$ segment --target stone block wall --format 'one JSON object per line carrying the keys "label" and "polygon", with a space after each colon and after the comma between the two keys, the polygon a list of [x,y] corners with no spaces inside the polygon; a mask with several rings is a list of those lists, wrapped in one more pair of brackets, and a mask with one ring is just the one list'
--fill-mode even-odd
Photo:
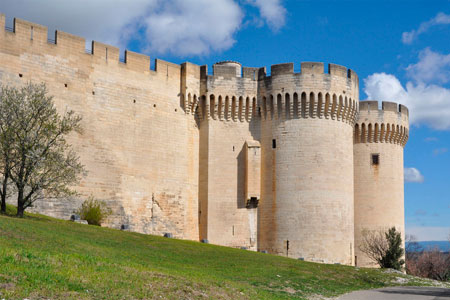
{"label": "stone block wall", "polygon": [[383,102],[380,109],[378,101],[365,101],[360,103],[359,119],[355,125],[354,136],[354,155],[355,209],[355,247],[356,263],[359,266],[376,267],[376,263],[370,260],[360,249],[365,231],[384,231],[393,226],[402,233],[403,245],[405,240],[404,221],[404,196],[403,149],[407,141],[409,132],[408,111],[406,107],[390,102]]}
{"label": "stone block wall", "polygon": [[[82,116],[83,133],[70,135],[70,142],[79,154],[88,174],[77,188],[82,197],[66,200],[53,200],[37,202],[33,210],[65,219],[90,195],[100,200],[105,200],[114,213],[106,225],[116,228],[128,223],[131,230],[159,235],[169,231],[178,238],[198,239],[198,162],[199,140],[197,124],[191,116],[185,114],[180,105],[181,66],[156,60],[156,71],[150,70],[150,58],[143,55],[127,52],[125,63],[119,61],[118,48],[94,42],[92,53],[85,53],[85,39],[61,32],[56,33],[56,44],[47,40],[47,29],[39,25],[15,19],[15,32],[0,30],[0,80],[2,84],[21,86],[29,81],[36,83],[45,82],[60,112],[71,109]],[[4,15],[1,22],[4,26]]]}
{"label": "stone block wall", "polygon": [[[207,67],[186,62],[180,65],[156,59],[152,70],[149,56],[125,50],[123,61],[117,47],[94,41],[91,49],[86,50],[84,38],[57,31],[54,40],[48,40],[46,27],[16,18],[13,31],[0,29],[0,82],[6,85],[21,86],[28,82],[45,82],[59,111],[73,110],[82,116],[83,133],[70,135],[69,140],[79,155],[89,174],[76,189],[82,196],[71,199],[49,199],[35,203],[34,211],[65,219],[90,195],[105,202],[114,212],[105,225],[116,228],[126,225],[133,231],[159,235],[170,233],[177,238],[197,240],[206,239],[211,243],[254,250],[266,250],[271,253],[320,262],[348,264],[369,265],[358,251],[361,229],[397,226],[403,233],[403,148],[408,136],[408,112],[406,107],[387,102],[379,110],[377,102],[359,102],[359,82],[355,72],[342,66],[330,64],[326,73],[321,62],[302,62],[300,73],[294,73],[294,63],[272,65],[268,75],[265,68],[242,67],[240,63],[229,61],[215,63],[212,74],[208,74]],[[379,154],[380,164],[376,168],[369,163],[372,153]],[[5,27],[5,16],[0,14],[0,28]]]}

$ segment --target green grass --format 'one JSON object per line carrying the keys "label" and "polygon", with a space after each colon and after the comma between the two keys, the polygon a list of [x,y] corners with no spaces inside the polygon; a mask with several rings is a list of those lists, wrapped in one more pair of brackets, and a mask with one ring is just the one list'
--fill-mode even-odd
{"label": "green grass", "polygon": [[8,206],[8,215],[0,215],[0,299],[207,299],[305,299],[313,295],[334,296],[354,290],[395,285],[395,280],[403,275],[385,273],[378,270],[312,263],[249,251],[128,232],[58,220],[39,215],[28,214],[22,219],[13,217],[15,208]]}

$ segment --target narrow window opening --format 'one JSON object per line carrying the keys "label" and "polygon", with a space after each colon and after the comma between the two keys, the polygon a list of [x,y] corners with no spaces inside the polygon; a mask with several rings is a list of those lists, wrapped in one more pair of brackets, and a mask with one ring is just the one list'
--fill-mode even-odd
{"label": "narrow window opening", "polygon": [[272,148],[275,149],[276,147],[276,139],[273,139],[272,142]]}
{"label": "narrow window opening", "polygon": [[30,34],[30,39],[33,40],[33,33],[34,29],[32,25],[31,27]]}
{"label": "narrow window opening", "polygon": [[175,109],[175,112],[177,112],[177,109]]}
{"label": "narrow window opening", "polygon": [[256,208],[258,207],[259,199],[256,197],[250,197],[250,199],[247,199],[246,208]]}
{"label": "narrow window opening", "polygon": [[108,60],[108,48],[105,48],[105,60]]}
{"label": "narrow window opening", "polygon": [[23,74],[19,73],[19,77],[22,78],[23,76]]}
{"label": "narrow window opening", "polygon": [[232,150],[233,148],[233,153],[235,150],[235,146],[233,146]]}
{"label": "narrow window opening", "polygon": [[92,91],[92,95],[95,95],[95,91]]}
{"label": "narrow window opening", "polygon": [[235,228],[233,224],[232,229],[232,234],[234,237],[235,233]]}
{"label": "narrow window opening", "polygon": [[154,104],[153,107],[156,107],[156,104]]}
{"label": "narrow window opening", "polygon": [[379,165],[379,154],[373,154],[371,155],[372,159],[372,165]]}
{"label": "narrow window opening", "polygon": [[64,85],[67,89],[68,85],[66,82]]}
{"label": "narrow window opening", "polygon": [[133,99],[133,103],[136,103],[136,99]]}

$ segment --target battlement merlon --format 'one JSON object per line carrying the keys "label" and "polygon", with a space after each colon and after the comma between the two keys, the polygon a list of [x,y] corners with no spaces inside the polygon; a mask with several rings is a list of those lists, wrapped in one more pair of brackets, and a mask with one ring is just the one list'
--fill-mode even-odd
{"label": "battlement merlon", "polygon": [[195,106],[199,104],[196,102],[197,97],[201,94],[200,91],[201,86],[200,82],[201,78],[201,67],[197,65],[188,62],[184,62],[186,63],[181,64],[181,88],[182,102],[186,113],[195,111]]}
{"label": "battlement merlon", "polygon": [[361,101],[359,104],[359,115],[355,127],[355,142],[389,142],[405,146],[409,135],[409,112],[406,106],[393,102],[381,101],[381,108],[379,108],[379,101],[371,101]]}
{"label": "battlement merlon", "polygon": [[[300,85],[312,91],[326,93],[326,92],[341,93],[353,99],[359,99],[359,80],[357,74],[352,70],[340,65],[332,64],[328,64],[328,73],[324,69],[324,63],[320,62],[300,62],[300,73],[293,62],[289,63],[285,63],[272,65],[270,74],[260,71],[259,77],[259,81],[264,83],[268,93],[276,93],[285,91],[290,89],[292,93],[297,90]],[[278,92],[277,88],[281,88]]]}
{"label": "battlement merlon", "polygon": [[[283,63],[279,64],[271,65],[271,76],[285,75],[292,74],[312,75],[319,74],[326,74],[324,71],[324,62],[300,62],[300,73],[294,73],[295,63],[289,62],[291,63]],[[358,84],[358,77],[356,73],[352,70],[340,65],[330,63],[328,66],[328,74],[334,76],[338,76],[350,79]]]}
{"label": "battlement merlon", "polygon": [[240,63],[233,61],[216,62],[213,66],[213,74],[208,76],[208,70],[207,66],[203,66],[201,72],[202,79],[208,77],[206,76],[222,77],[226,79],[239,78],[250,78],[254,80],[262,80],[266,78],[288,75],[326,75],[340,77],[344,78],[355,83],[358,88],[359,84],[359,80],[356,72],[343,66],[332,64],[328,64],[328,73],[324,73],[324,63],[320,62],[300,62],[301,70],[298,74],[293,71],[295,66],[293,62],[271,65],[270,69],[271,71],[269,76],[267,76],[266,67],[253,68],[249,67],[242,67]]}
{"label": "battlement merlon", "polygon": [[369,119],[369,115],[378,118],[382,116],[386,118],[392,118],[392,116],[396,116],[397,122],[403,123],[400,125],[409,126],[409,111],[407,107],[403,105],[394,102],[384,101],[381,102],[381,108],[379,108],[379,101],[373,100],[366,100],[364,101],[360,101],[359,105],[360,121],[363,116]]}
{"label": "battlement merlon", "polygon": [[58,30],[55,31],[54,39],[48,36],[48,28],[42,25],[23,20],[18,18],[13,18],[13,29],[6,29],[6,19],[5,14],[0,14],[0,28],[3,28],[5,34],[0,34],[0,40],[6,39],[10,42],[23,47],[15,47],[15,49],[21,49],[21,52],[30,47],[36,46],[40,47],[39,51],[44,55],[47,51],[49,54],[58,53],[63,54],[67,53],[85,59],[89,57],[98,62],[103,61],[109,64],[119,65],[129,70],[144,73],[149,73],[156,72],[165,75],[175,72],[178,72],[177,76],[179,76],[181,66],[160,60],[155,59],[155,71],[150,70],[150,56],[126,50],[124,52],[124,60],[120,62],[120,52],[119,48],[114,46],[95,41],[92,42],[92,49],[86,50],[86,42],[85,38]]}
{"label": "battlement merlon", "polygon": [[217,62],[213,66],[213,74],[209,76],[207,64],[200,67],[200,76],[202,85],[201,90],[201,94],[207,97],[211,94],[233,97],[248,97],[252,98],[256,96],[260,73],[260,68],[242,67],[240,63],[232,61]]}
{"label": "battlement merlon", "polygon": [[208,77],[222,77],[225,79],[241,78],[254,80],[256,81],[260,79],[261,74],[265,74],[265,68],[253,67],[243,67],[239,62],[231,61],[225,61],[221,62],[213,64],[213,71],[212,75],[209,75],[207,66],[205,65],[201,67],[201,76],[204,80]]}

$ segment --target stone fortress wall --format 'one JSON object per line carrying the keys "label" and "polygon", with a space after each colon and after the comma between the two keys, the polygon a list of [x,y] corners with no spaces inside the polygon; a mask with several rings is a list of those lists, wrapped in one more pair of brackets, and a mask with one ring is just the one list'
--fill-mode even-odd
{"label": "stone fortress wall", "polygon": [[[405,107],[383,101],[384,110],[378,110],[376,102],[359,102],[359,86],[356,72],[331,63],[326,74],[322,63],[301,63],[301,72],[295,73],[293,63],[272,65],[270,74],[263,68],[242,67],[238,62],[227,61],[213,65],[213,74],[208,74],[207,67],[186,63],[178,65],[155,59],[155,70],[150,70],[150,57],[129,51],[125,52],[124,60],[120,60],[118,48],[93,41],[91,50],[85,51],[85,39],[57,31],[55,41],[47,40],[47,27],[15,19],[13,29],[0,31],[0,83],[20,86],[28,81],[45,82],[59,110],[73,109],[83,117],[83,134],[72,134],[70,141],[89,172],[77,189],[83,197],[40,202],[32,209],[46,214],[67,219],[88,195],[107,202],[114,212],[106,225],[117,229],[126,224],[133,231],[160,235],[171,232],[177,238],[208,241],[215,244],[261,251],[319,262],[348,264],[369,265],[358,249],[361,229],[385,228],[394,225],[404,231],[403,200],[403,148],[408,138],[408,115]],[[373,154],[379,155],[379,164],[375,168],[371,162]],[[5,16],[0,15],[0,29],[5,27]]]}
{"label": "stone fortress wall", "polygon": [[353,218],[353,161],[352,152],[353,126],[356,117],[358,93],[358,79],[354,72],[343,67],[330,64],[328,73],[324,73],[324,65],[320,63],[301,63],[301,73],[293,73],[293,64],[272,65],[271,76],[263,79],[260,97],[262,100],[262,140],[264,188],[261,198],[261,246],[274,253],[296,257],[301,257],[307,260],[352,264],[354,255]]}
{"label": "stone fortress wall", "polygon": [[[382,102],[382,108],[378,107],[378,101],[365,101],[360,103],[360,111],[358,120],[355,126],[354,141],[355,199],[355,240],[357,244],[361,243],[363,230],[385,230],[393,226],[401,230],[403,244],[405,240],[404,231],[404,212],[403,149],[408,139],[409,123],[409,112],[405,106],[390,102]],[[375,264],[362,254],[360,250],[356,248],[356,256],[360,258],[357,264],[362,265],[375,266]]]}

